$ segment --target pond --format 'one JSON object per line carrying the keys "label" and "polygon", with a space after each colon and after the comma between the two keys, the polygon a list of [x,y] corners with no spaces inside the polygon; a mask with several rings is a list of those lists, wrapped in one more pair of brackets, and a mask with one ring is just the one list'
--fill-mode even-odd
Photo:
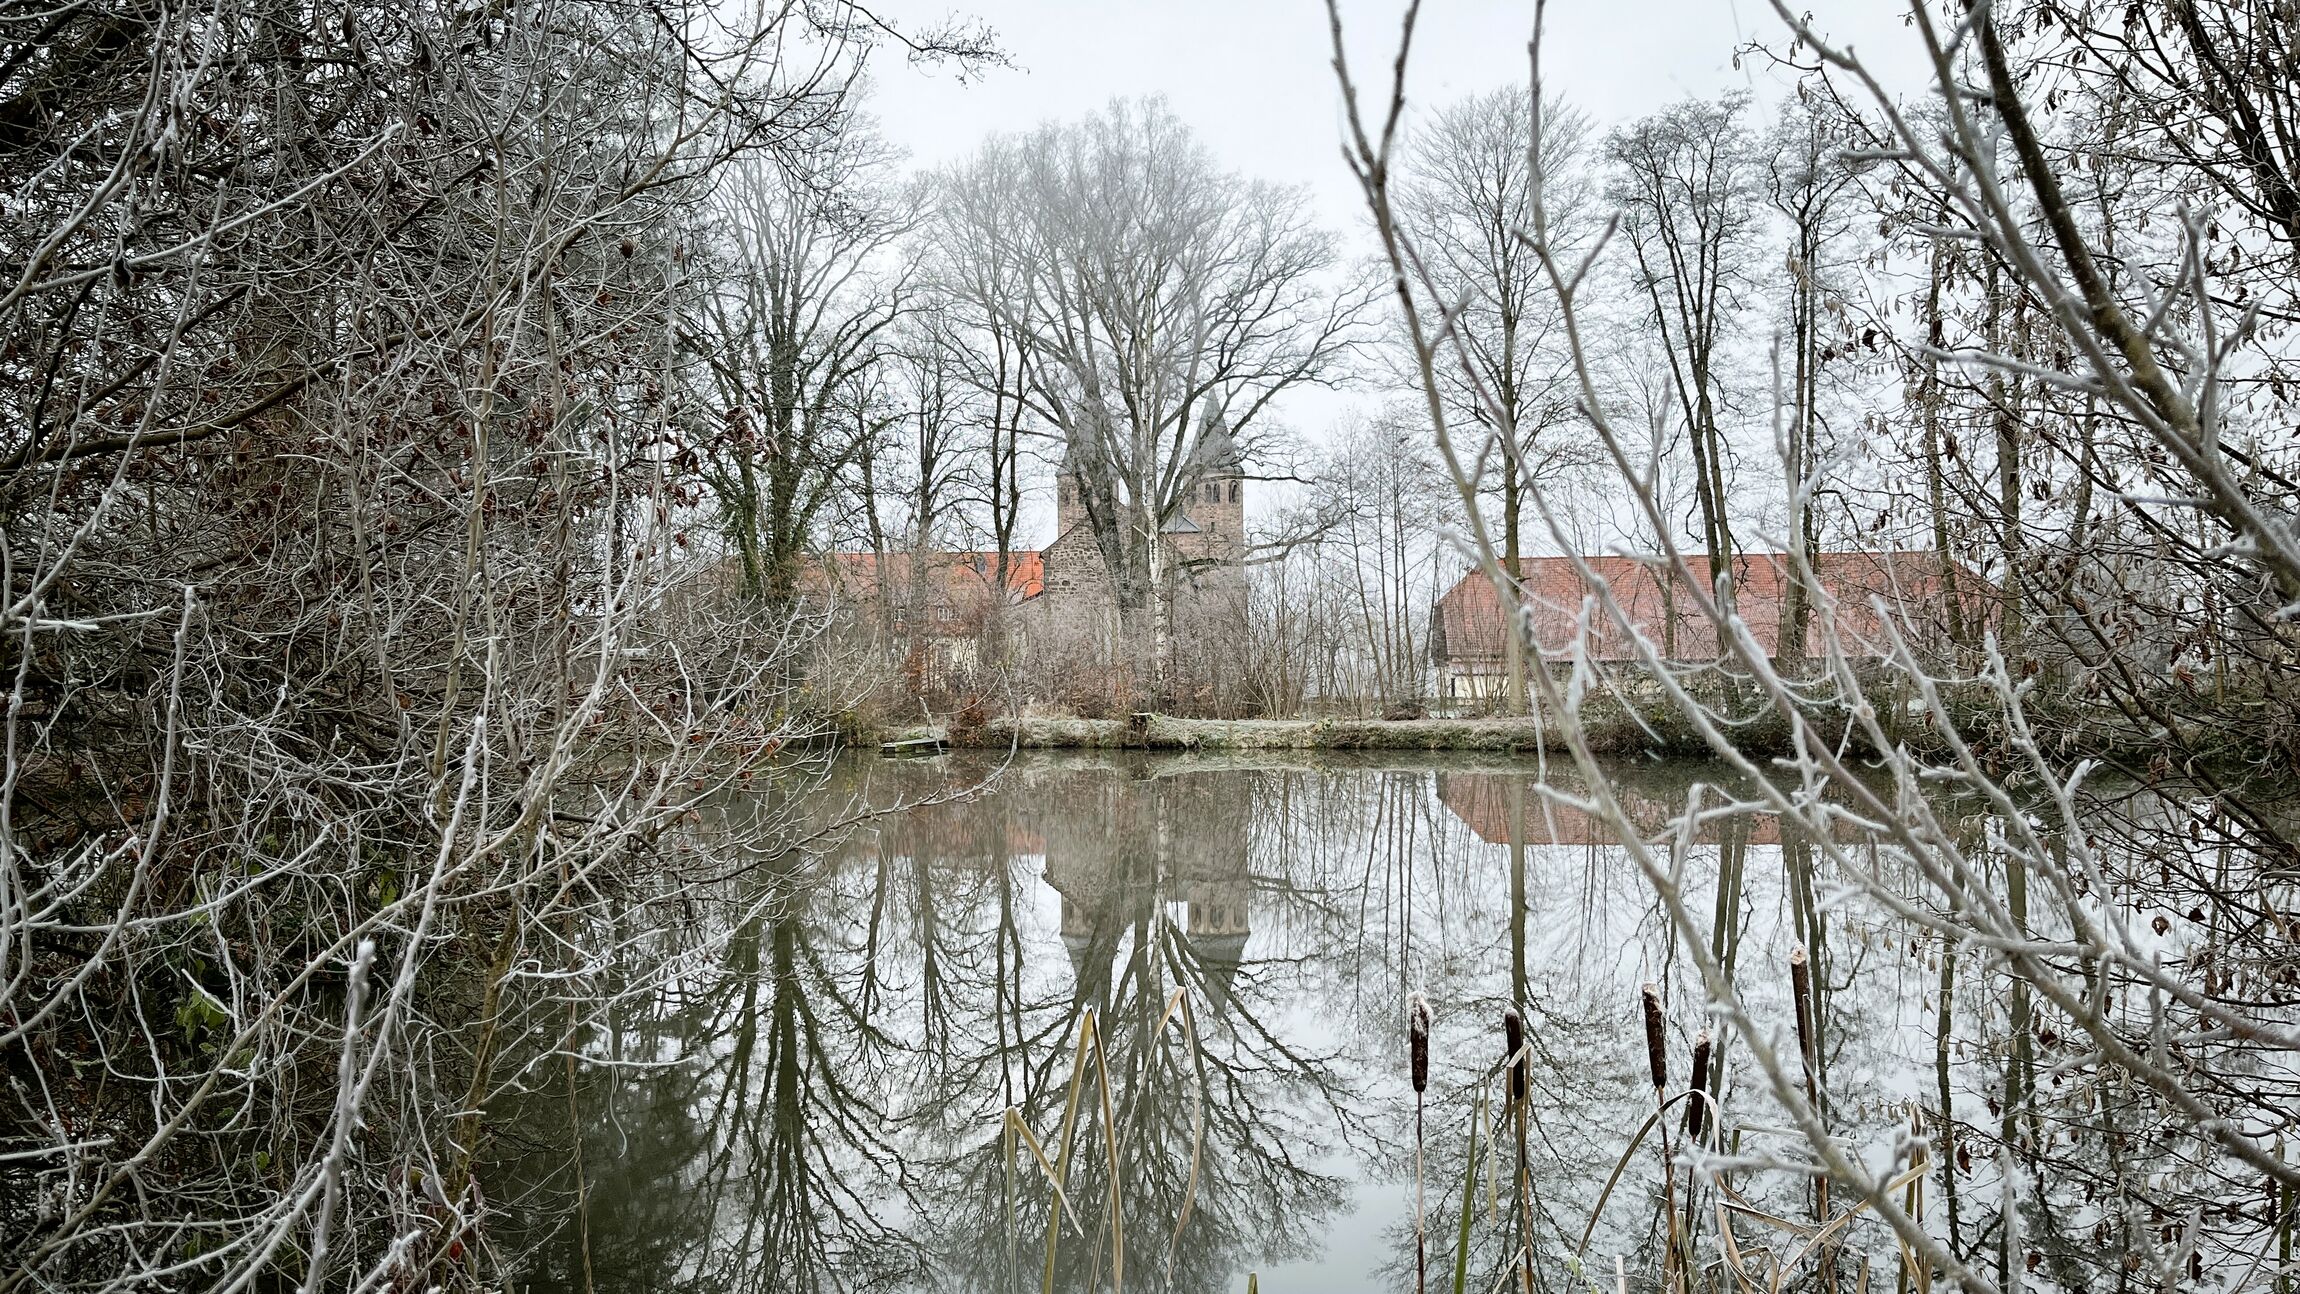
{"label": "pond", "polygon": [[[511,1211],[494,1238],[531,1290],[1041,1289],[1048,1260],[1048,1178],[1031,1145],[1056,1158],[1081,1056],[1088,1055],[1065,1174],[1070,1211],[1053,1248],[1054,1287],[1163,1289],[1337,1292],[1415,1288],[1416,1114],[1404,1033],[1409,994],[1424,993],[1436,1017],[1420,1157],[1431,1287],[1449,1288],[1467,1185],[1472,1289],[1489,1289],[1529,1215],[1541,1289],[1588,1288],[1570,1274],[1650,1270],[1664,1231],[1661,1147],[1648,1138],[1599,1212],[1599,1194],[1655,1102],[1639,1001],[1647,982],[1658,987],[1673,1083],[1682,1084],[1707,999],[1647,880],[1599,824],[1545,800],[1533,762],[1410,757],[1282,763],[1101,753],[913,760],[842,757],[795,793],[786,787],[716,804],[700,836],[781,815],[800,845],[730,864],[723,911],[693,914],[694,931],[623,930],[623,940],[688,939],[698,951],[672,978],[630,986],[580,1045],[574,1096],[543,1083],[499,1102],[490,1195]],[[1877,1159],[1918,1155],[1944,1099],[1956,1117],[1983,1124],[2006,1072],[2000,984],[1946,978],[1941,948],[1814,876],[1813,854],[1764,816],[1745,814],[1671,837],[1688,889],[1752,1013],[1791,1035],[1790,954],[1810,948],[1827,1114]],[[1718,1098],[1740,1155],[1796,1158],[1798,1143],[1720,1027]],[[1656,828],[1700,786],[1732,783],[1723,767],[1650,761],[1617,769],[1616,784]],[[1530,1112],[1522,1141],[1492,1134],[1503,1012],[1514,1004],[1531,1024]],[[1784,1218],[1811,1217],[1813,1189],[1793,1171],[1738,1176],[1739,1207]],[[1892,1261],[1889,1235],[1855,1227],[1850,1251]],[[1937,1026],[1951,995],[1977,994],[1950,1037]]]}

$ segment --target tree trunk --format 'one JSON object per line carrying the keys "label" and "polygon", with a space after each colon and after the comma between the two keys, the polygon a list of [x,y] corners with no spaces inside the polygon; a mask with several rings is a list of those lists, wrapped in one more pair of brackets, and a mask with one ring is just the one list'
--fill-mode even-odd
{"label": "tree trunk", "polygon": [[1941,427],[1942,388],[1937,350],[1945,342],[1940,300],[1944,249],[1936,241],[1930,261],[1926,303],[1927,345],[1921,387],[1923,445],[1934,546],[1942,583],[1947,632],[1952,645],[1961,648],[1968,640],[1950,537],[1946,477],[1942,454]]}
{"label": "tree trunk", "polygon": [[[2023,484],[2020,446],[2019,403],[2022,397],[2022,385],[2000,369],[1992,371],[1988,383],[1996,450],[2000,544],[2003,561],[2002,617],[1998,636],[2008,651],[2017,653],[2024,629],[2022,498]],[[2005,322],[2006,306],[2001,266],[1992,258],[1987,277],[1989,348],[1999,355],[2015,354],[2026,310],[2015,305],[2009,330]]]}
{"label": "tree trunk", "polygon": [[1814,557],[1809,514],[1802,500],[1803,482],[1809,469],[1816,395],[1814,337],[1817,325],[1817,293],[1812,271],[1817,235],[1809,225],[1799,228],[1792,282],[1791,312],[1793,365],[1791,422],[1785,448],[1785,464],[1788,488],[1788,551],[1784,573],[1784,607],[1776,647],[1777,656],[1786,661],[1804,660],[1811,601],[1805,570]]}

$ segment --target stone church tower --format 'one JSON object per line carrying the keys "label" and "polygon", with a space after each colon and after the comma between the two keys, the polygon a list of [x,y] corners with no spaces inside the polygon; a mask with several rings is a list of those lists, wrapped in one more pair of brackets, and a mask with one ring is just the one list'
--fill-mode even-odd
{"label": "stone church tower", "polygon": [[[1224,423],[1216,417],[1203,429],[1187,463],[1178,516],[1169,520],[1163,532],[1170,536],[1193,536],[1188,540],[1173,540],[1186,558],[1238,561],[1244,557],[1244,474],[1240,451]],[[1073,455],[1066,453],[1056,477],[1056,546],[1083,526],[1092,535],[1084,494],[1087,485]]]}
{"label": "stone church tower", "polygon": [[[1238,446],[1218,418],[1203,429],[1186,467],[1177,514],[1167,520],[1162,532],[1182,585],[1204,584],[1216,567],[1235,567],[1245,559],[1245,478]],[[1089,487],[1072,455],[1066,455],[1057,473],[1055,542],[1046,550],[1046,591],[1054,595],[1108,595],[1108,579],[1089,516],[1084,493]]]}
{"label": "stone church tower", "polygon": [[[1160,533],[1163,619],[1170,633],[1164,657],[1176,700],[1208,705],[1222,689],[1221,675],[1235,665],[1234,648],[1246,609],[1245,472],[1237,443],[1217,415],[1204,423],[1183,472],[1175,507]],[[1093,488],[1075,453],[1066,456],[1056,476],[1056,539],[1043,553],[1042,643],[1054,657],[1104,666],[1127,659],[1133,648],[1122,643],[1111,579],[1089,515],[1087,492]]]}
{"label": "stone church tower", "polygon": [[1182,515],[1168,524],[1168,533],[1178,535],[1174,541],[1178,554],[1188,561],[1242,562],[1245,552],[1244,522],[1244,473],[1239,451],[1227,428],[1217,419],[1203,431],[1189,461],[1191,479],[1183,487]]}

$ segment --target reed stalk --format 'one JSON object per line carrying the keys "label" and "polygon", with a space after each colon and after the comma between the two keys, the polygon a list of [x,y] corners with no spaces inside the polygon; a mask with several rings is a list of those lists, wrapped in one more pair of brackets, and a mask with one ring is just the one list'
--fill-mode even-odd
{"label": "reed stalk", "polygon": [[1658,986],[1651,981],[1642,985],[1641,998],[1650,1077],[1658,1099],[1665,1098],[1668,1089],[1664,1019]]}
{"label": "reed stalk", "polygon": [[1123,1175],[1112,1094],[1105,1052],[1098,1029],[1094,1034],[1096,1075],[1103,1125],[1103,1139],[1109,1162],[1108,1172],[1113,1294],[1122,1294],[1124,1287],[1124,1252],[1122,1181]]}
{"label": "reed stalk", "polygon": [[1415,1228],[1417,1252],[1417,1294],[1427,1294],[1427,1245],[1424,1194],[1424,1113],[1429,1074],[1431,1014],[1426,999],[1418,991],[1409,998],[1408,1013],[1409,1073],[1415,1096]]}
{"label": "reed stalk", "polygon": [[1527,1098],[1527,1072],[1525,1056],[1525,1037],[1522,1015],[1513,1007],[1506,1010],[1503,1019],[1505,1047],[1505,1060],[1509,1073],[1509,1103],[1513,1108]]}
{"label": "reed stalk", "polygon": [[1940,977],[1936,1013],[1935,1079],[1938,1104],[1939,1160],[1941,1169],[1942,1197],[1946,1207],[1949,1245],[1953,1253],[1962,1245],[1956,1167],[1959,1150],[1952,1110],[1951,1067],[1951,1050],[1956,954],[1953,946],[1944,948],[1940,956]]}
{"label": "reed stalk", "polygon": [[[1687,1144],[1697,1149],[1708,1124],[1709,1089],[1712,1062],[1713,1038],[1705,1028],[1697,1035],[1692,1053],[1685,1099],[1687,1106],[1683,1126]],[[1701,1214],[1698,1197],[1698,1180],[1689,1166],[1687,1176],[1681,1231],[1687,1270],[1691,1270]]]}
{"label": "reed stalk", "polygon": [[1475,1191],[1479,1161],[1479,1135],[1485,1109],[1484,1089],[1481,1084],[1477,1098],[1472,1106],[1468,1139],[1469,1151],[1464,1176],[1452,1288],[1453,1294],[1466,1294],[1469,1251],[1476,1196]]}
{"label": "reed stalk", "polygon": [[1812,1021],[1812,982],[1808,955],[1804,945],[1797,945],[1790,954],[1790,969],[1795,1028],[1809,1096],[1817,1099],[1817,1072]]}
{"label": "reed stalk", "polygon": [[[2289,1186],[2280,1186],[2271,1180],[2270,1189],[2272,1196],[2280,1196],[2281,1206],[2277,1220],[2278,1278],[2277,1287],[2279,1294],[2294,1294],[2296,1283],[2293,1276],[2294,1222],[2296,1208],[2300,1208],[2300,1192]],[[2275,1144],[2275,1153],[2278,1160],[2284,1159],[2285,1147],[2283,1139],[2280,1135]]]}
{"label": "reed stalk", "polygon": [[[1910,1175],[1902,1207],[1913,1217],[1923,1217],[1925,1210],[1924,1186],[1929,1170],[1928,1156],[1925,1147],[1922,1107],[1912,1100],[1909,1104],[1909,1167],[1925,1171]],[[1898,1288],[1906,1294],[1932,1294],[1929,1274],[1904,1241],[1899,1246],[1901,1257]]]}
{"label": "reed stalk", "polygon": [[1193,1091],[1193,1136],[1188,1179],[1167,1254],[1166,1273],[1170,1281],[1182,1234],[1192,1214],[1201,1170],[1206,1124],[1205,1095],[1208,1083],[1203,1052],[1199,1045],[1188,991],[1177,988],[1173,994],[1153,1034],[1162,1040],[1168,1023],[1179,1020],[1188,1049],[1188,1061],[1197,1081]]}
{"label": "reed stalk", "polygon": [[[1793,948],[1790,958],[1791,987],[1797,1037],[1808,1097],[1816,1118],[1825,1118],[1818,1090],[1818,1072],[1817,1021],[1811,969],[1806,947],[1801,944]],[[1814,1215],[1816,1222],[1826,1223],[1829,1212],[1829,1184],[1826,1174],[1814,1177]],[[1834,1253],[1824,1256],[1823,1275],[1828,1288],[1836,1288]]]}
{"label": "reed stalk", "polygon": [[1064,1202],[1062,1195],[1066,1182],[1074,1129],[1087,1075],[1086,1049],[1094,1035],[1094,1012],[1090,1007],[1082,1016],[1074,1059],[1074,1064],[1055,1158],[1050,1175],[1056,1199],[1049,1216],[1043,1273],[1042,1294],[1053,1294],[1057,1245]]}
{"label": "reed stalk", "polygon": [[[1663,1213],[1667,1228],[1663,1277],[1665,1287],[1682,1286],[1682,1235],[1677,1208],[1674,1167],[1667,1120],[1658,1118],[1668,1102],[1668,1084],[1665,1023],[1659,987],[1655,982],[1647,982],[1641,986],[1640,998],[1650,1077],[1656,1102],[1657,1138],[1663,1172]],[[1696,1097],[1688,1100],[1688,1105],[1699,1106]]]}
{"label": "reed stalk", "polygon": [[1704,1028],[1697,1036],[1692,1053],[1689,1088],[1695,1095],[1689,1100],[1684,1123],[1685,1135],[1698,1145],[1705,1127],[1710,1094],[1709,1072],[1713,1042],[1710,1032]]}
{"label": "reed stalk", "polygon": [[1530,1183],[1527,1143],[1527,1122],[1529,1110],[1529,1068],[1524,1019],[1514,1006],[1505,1011],[1503,1025],[1509,1096],[1507,1112],[1511,1117],[1516,1144],[1521,1289],[1527,1294],[1532,1292]]}

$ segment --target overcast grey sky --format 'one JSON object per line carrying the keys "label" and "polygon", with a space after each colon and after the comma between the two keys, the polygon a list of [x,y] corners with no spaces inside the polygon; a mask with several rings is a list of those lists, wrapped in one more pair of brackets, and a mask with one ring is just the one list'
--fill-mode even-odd
{"label": "overcast grey sky", "polygon": [[[1228,165],[1261,178],[1308,186],[1329,225],[1354,227],[1358,203],[1339,153],[1341,123],[1323,0],[890,0],[881,10],[907,25],[930,23],[955,12],[988,22],[1015,63],[962,85],[947,71],[918,71],[883,55],[874,70],[874,107],[888,136],[928,167],[965,155],[986,133],[1027,129],[1049,118],[1075,118],[1123,95],[1163,94]],[[1734,51],[1753,37],[1781,46],[1782,27],[1765,0],[1551,0],[1546,55],[1552,84],[1607,127],[1684,97],[1743,87],[1767,97],[1785,83],[1752,59],[1735,69]],[[1409,99],[1431,104],[1524,78],[1533,7],[1529,0],[1426,0],[1408,80]],[[1895,0],[1797,0],[1823,27],[1913,83],[1917,65]],[[1385,91],[1402,5],[1398,0],[1348,0],[1343,9],[1356,77]]]}

